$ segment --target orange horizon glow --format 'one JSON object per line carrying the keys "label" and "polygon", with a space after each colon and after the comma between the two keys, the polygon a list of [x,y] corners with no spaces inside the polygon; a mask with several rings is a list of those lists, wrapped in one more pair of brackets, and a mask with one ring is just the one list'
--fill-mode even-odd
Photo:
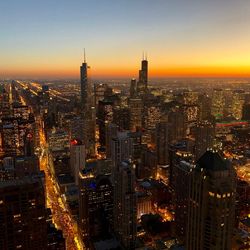
{"label": "orange horizon glow", "polygon": [[[152,78],[218,78],[250,78],[250,66],[232,67],[234,66],[212,66],[182,67],[166,67],[152,68],[151,69],[149,65],[149,79]],[[72,68],[68,68],[64,68],[56,69],[45,69],[40,70],[36,69],[30,70],[21,70],[0,72],[0,77],[5,78],[62,78],[70,78],[75,79],[79,78],[79,69]],[[89,77],[92,78],[138,78],[138,69],[132,68],[125,68],[121,69],[117,68],[112,69],[110,68],[100,68],[96,69],[92,66],[89,72]]]}

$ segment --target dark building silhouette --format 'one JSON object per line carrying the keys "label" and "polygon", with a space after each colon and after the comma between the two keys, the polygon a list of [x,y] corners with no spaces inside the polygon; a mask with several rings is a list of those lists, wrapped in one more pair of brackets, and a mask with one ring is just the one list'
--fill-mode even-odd
{"label": "dark building silhouette", "polygon": [[190,176],[189,187],[188,214],[187,235],[186,250],[219,250],[232,249],[232,236],[235,218],[235,200],[236,178],[235,171],[231,164],[228,160],[222,158],[217,152],[207,151],[198,161]]}
{"label": "dark building silhouette", "polygon": [[0,250],[21,249],[33,249],[42,250],[46,249],[47,243],[47,234],[46,215],[44,189],[42,184],[38,179],[26,178],[15,180],[4,181],[0,183],[0,225],[1,223],[0,232]]}
{"label": "dark building silhouette", "polygon": [[104,175],[100,175],[96,177],[90,172],[84,171],[79,172],[79,186],[80,190],[79,203],[79,224],[83,239],[87,247],[90,241],[91,240],[104,238],[109,236],[112,221],[113,209],[113,188],[110,181],[109,177]]}
{"label": "dark building silhouette", "polygon": [[139,71],[139,80],[137,86],[137,90],[139,94],[145,94],[147,92],[148,88],[148,66],[147,55],[146,57],[143,53],[143,57],[141,63],[141,69]]}

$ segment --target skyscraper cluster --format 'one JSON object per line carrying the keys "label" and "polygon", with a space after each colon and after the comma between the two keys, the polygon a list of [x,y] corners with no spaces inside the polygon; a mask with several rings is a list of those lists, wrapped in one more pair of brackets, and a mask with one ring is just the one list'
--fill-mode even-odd
{"label": "skyscraper cluster", "polygon": [[188,250],[249,249],[250,229],[249,224],[250,198],[249,172],[250,153],[250,90],[248,85],[236,86],[220,83],[208,86],[200,80],[176,80],[156,81],[148,78],[149,61],[144,53],[138,77],[128,82],[91,79],[86,57],[80,68],[80,82],[68,81],[7,81],[0,84],[0,133],[1,137],[0,166],[0,218],[2,225],[0,232],[0,249],[94,249],[98,250],[119,249],[184,249]]}

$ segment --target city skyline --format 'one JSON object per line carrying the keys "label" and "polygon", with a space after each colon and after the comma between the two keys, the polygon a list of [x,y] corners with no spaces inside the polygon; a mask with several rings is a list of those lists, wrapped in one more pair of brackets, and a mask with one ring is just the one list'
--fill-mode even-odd
{"label": "city skyline", "polygon": [[193,0],[188,5],[182,0],[173,2],[163,1],[109,1],[105,3],[74,1],[74,4],[62,0],[59,5],[49,1],[38,3],[28,1],[1,2],[0,7],[3,12],[0,18],[0,26],[2,31],[0,73],[1,78],[70,78],[79,79],[79,65],[83,60],[83,48],[86,48],[88,63],[91,67],[90,78],[131,78],[137,76],[138,58],[142,57],[142,52],[146,50],[150,64],[149,73],[151,78],[194,77],[250,77],[250,49],[248,45],[250,41],[250,35],[247,31],[250,27],[250,18],[248,14],[250,7],[250,3],[243,1],[227,1],[227,5],[222,1],[201,2]]}

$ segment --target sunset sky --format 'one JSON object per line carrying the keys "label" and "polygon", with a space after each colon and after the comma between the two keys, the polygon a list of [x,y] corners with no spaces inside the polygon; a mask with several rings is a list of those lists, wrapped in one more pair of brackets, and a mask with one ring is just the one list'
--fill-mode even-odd
{"label": "sunset sky", "polygon": [[87,0],[8,0],[0,2],[0,78],[10,77],[15,78],[79,78],[79,66],[83,60],[83,50],[86,49],[88,63],[91,67],[92,78],[108,77],[124,77],[128,78],[137,77],[143,50],[147,52],[151,77],[250,77],[250,0],[244,0]]}

